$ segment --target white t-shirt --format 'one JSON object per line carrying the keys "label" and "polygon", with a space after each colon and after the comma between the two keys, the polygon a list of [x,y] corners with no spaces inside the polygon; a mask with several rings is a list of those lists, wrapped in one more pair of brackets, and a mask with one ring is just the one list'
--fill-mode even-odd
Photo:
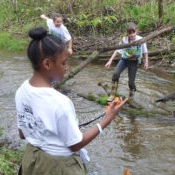
{"label": "white t-shirt", "polygon": [[61,24],[60,27],[55,27],[55,25],[52,19],[47,19],[47,20],[46,22],[49,29],[49,32],[54,35],[60,38],[66,43],[70,40],[71,40],[71,36],[68,30],[64,24]]}
{"label": "white t-shirt", "polygon": [[[148,51],[146,44],[147,43],[144,43],[139,46],[133,46],[131,47],[118,50],[116,51],[120,53],[122,58],[125,59],[137,59],[142,57],[144,53],[147,53]],[[124,37],[123,36],[122,41],[120,41],[119,45],[124,44],[128,44],[129,42],[128,37]],[[134,40],[132,40],[132,42],[142,39],[142,37],[138,35],[136,35],[136,39]]]}
{"label": "white t-shirt", "polygon": [[56,90],[52,88],[38,87],[34,87],[29,84],[29,80],[26,80],[17,91],[15,96],[17,115],[17,120],[18,128],[21,129],[27,141],[31,144],[38,147],[44,151],[52,155],[68,156],[73,153],[68,147],[75,144],[79,143],[82,139],[82,134],[78,126],[78,119],[77,119],[74,106],[71,100],[66,96],[62,94]]}

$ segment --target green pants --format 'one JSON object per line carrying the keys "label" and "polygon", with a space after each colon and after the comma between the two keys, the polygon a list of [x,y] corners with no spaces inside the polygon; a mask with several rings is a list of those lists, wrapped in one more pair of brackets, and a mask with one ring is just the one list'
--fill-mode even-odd
{"label": "green pants", "polygon": [[78,155],[74,154],[68,157],[58,156],[52,156],[46,153],[38,148],[33,146],[29,144],[27,144],[24,156],[23,157],[22,163],[20,167],[18,175],[86,175],[86,168],[81,159]]}

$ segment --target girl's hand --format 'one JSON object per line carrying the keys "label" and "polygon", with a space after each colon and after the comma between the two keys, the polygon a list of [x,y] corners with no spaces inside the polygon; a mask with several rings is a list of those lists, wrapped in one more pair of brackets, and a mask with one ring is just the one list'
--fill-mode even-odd
{"label": "girl's hand", "polygon": [[69,55],[72,55],[73,51],[71,48],[68,48],[68,51]]}
{"label": "girl's hand", "polygon": [[144,67],[145,70],[149,69],[148,68],[148,62],[145,62]]}
{"label": "girl's hand", "polygon": [[105,65],[106,68],[110,68],[111,63],[110,59]]}
{"label": "girl's hand", "polygon": [[45,19],[47,17],[43,14],[39,16],[41,17],[39,18]]}
{"label": "girl's hand", "polygon": [[106,119],[110,120],[108,121],[111,122],[118,113],[119,111],[126,102],[127,102],[128,98],[127,98],[123,100],[121,96],[119,99],[121,101],[119,102],[115,100],[110,103],[107,111],[106,112]]}

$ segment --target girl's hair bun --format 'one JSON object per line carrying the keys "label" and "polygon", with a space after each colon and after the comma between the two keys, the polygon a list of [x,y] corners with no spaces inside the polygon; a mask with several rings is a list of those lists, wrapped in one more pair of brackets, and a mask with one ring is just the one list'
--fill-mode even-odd
{"label": "girl's hair bun", "polygon": [[38,28],[31,29],[29,32],[29,37],[33,39],[34,40],[40,40],[46,36],[47,34],[47,30],[45,28],[41,27],[36,27]]}

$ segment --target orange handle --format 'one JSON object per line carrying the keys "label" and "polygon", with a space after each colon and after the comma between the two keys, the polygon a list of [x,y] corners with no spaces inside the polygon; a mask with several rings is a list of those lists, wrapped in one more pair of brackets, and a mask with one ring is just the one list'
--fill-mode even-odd
{"label": "orange handle", "polygon": [[124,171],[124,175],[130,175],[130,170],[129,169],[125,169]]}
{"label": "orange handle", "polygon": [[[118,106],[119,105],[121,101],[120,101],[119,97],[115,97],[113,101],[117,101],[116,102],[115,106]],[[112,103],[108,103],[110,104],[107,106],[106,105],[105,112],[107,112]]]}

